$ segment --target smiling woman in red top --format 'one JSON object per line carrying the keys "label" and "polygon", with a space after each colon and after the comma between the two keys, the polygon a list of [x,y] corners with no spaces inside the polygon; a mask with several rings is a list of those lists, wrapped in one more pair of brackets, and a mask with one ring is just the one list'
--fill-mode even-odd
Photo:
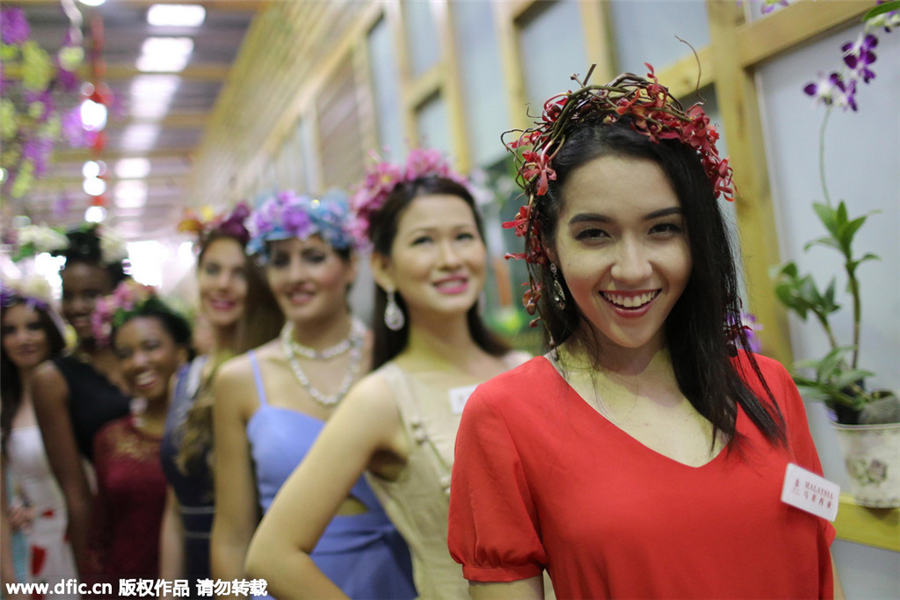
{"label": "smiling woman in red top", "polygon": [[530,200],[511,225],[524,237],[531,278],[525,305],[543,320],[551,352],[481,385],[467,403],[458,433],[451,491],[449,548],[468,579],[473,598],[542,598],[542,571],[548,571],[558,598],[808,598],[834,595],[828,547],[835,531],[827,521],[780,502],[781,488],[788,462],[821,473],[800,397],[787,372],[776,362],[750,354],[744,330],[729,326],[739,313],[738,278],[716,196],[732,196],[730,166],[715,150],[717,135],[699,105],[685,111],[650,72],[649,80],[626,74],[607,86],[590,86],[548,100],[541,123],[510,146],[518,154],[520,179]]}

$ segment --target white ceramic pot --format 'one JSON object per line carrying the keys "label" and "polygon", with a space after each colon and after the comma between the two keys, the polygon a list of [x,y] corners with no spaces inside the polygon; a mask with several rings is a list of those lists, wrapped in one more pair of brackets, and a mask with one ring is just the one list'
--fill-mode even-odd
{"label": "white ceramic pot", "polygon": [[868,425],[849,425],[833,423],[844,458],[845,464],[850,480],[850,492],[858,503],[864,506],[881,508],[900,507],[900,423]]}

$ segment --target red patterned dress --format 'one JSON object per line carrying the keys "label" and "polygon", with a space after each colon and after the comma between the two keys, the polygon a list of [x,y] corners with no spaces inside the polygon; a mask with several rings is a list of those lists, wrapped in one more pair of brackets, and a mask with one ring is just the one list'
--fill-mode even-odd
{"label": "red patterned dress", "polygon": [[166,495],[166,482],[159,457],[161,436],[148,434],[137,426],[134,417],[130,416],[107,423],[94,437],[94,462],[97,475],[98,491],[95,520],[96,526],[95,545],[104,579],[112,582],[117,590],[117,578],[158,578],[159,536]]}

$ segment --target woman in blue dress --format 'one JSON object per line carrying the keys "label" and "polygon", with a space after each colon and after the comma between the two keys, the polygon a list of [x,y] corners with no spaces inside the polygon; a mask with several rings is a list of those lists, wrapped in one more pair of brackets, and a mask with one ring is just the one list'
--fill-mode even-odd
{"label": "woman in blue dress", "polygon": [[[346,295],[356,276],[356,259],[346,198],[336,192],[314,199],[284,192],[262,203],[251,219],[251,228],[256,231],[249,250],[259,252],[265,261],[266,279],[287,321],[279,338],[223,365],[213,383],[214,409],[216,512],[213,528],[211,552],[213,578],[225,581],[244,578],[247,549],[262,512],[267,511],[279,489],[306,454],[326,422],[353,383],[370,369],[371,341],[367,330],[349,311]],[[310,559],[350,598],[389,598],[401,600],[415,597],[408,550],[364,479],[359,478],[324,532]]]}
{"label": "woman in blue dress", "polygon": [[212,447],[212,401],[209,383],[217,368],[227,359],[273,339],[283,323],[280,312],[256,265],[248,257],[244,249],[250,238],[244,223],[249,214],[247,206],[239,203],[230,213],[204,221],[191,214],[179,224],[179,230],[196,233],[198,314],[208,327],[209,336],[205,346],[196,348],[199,355],[178,372],[161,445],[161,462],[169,486],[160,540],[160,577],[168,580],[187,579],[192,594],[197,592],[196,581],[210,578],[209,557],[209,540],[214,510],[214,499],[211,469]]}

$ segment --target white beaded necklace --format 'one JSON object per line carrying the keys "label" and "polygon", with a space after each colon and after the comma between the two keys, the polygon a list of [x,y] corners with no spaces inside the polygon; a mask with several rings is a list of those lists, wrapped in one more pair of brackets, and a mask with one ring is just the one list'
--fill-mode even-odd
{"label": "white beaded necklace", "polygon": [[[358,375],[362,354],[362,348],[365,337],[365,327],[359,320],[354,318],[351,325],[351,331],[348,337],[332,347],[319,351],[297,343],[293,338],[294,327],[291,322],[287,322],[282,329],[280,338],[288,362],[296,378],[307,391],[312,399],[324,407],[331,407],[338,403],[346,394]],[[326,395],[313,386],[302,369],[297,359],[297,354],[311,360],[325,360],[342,354],[350,350],[350,362],[345,376],[339,389],[333,395]]]}

